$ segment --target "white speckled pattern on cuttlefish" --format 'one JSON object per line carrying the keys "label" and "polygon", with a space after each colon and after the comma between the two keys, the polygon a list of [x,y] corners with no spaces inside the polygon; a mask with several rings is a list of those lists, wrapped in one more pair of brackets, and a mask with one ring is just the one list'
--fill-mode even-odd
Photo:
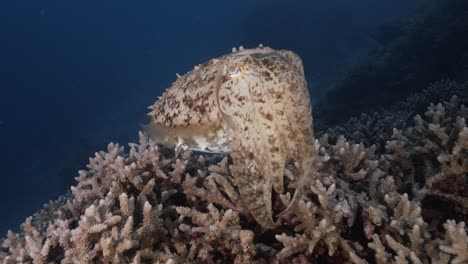
{"label": "white speckled pattern on cuttlefish", "polygon": [[283,181],[285,164],[289,159],[296,159],[302,166],[301,174],[298,179],[294,196],[288,208],[292,207],[300,198],[306,179],[313,177],[314,143],[313,123],[310,100],[301,59],[297,54],[286,50],[274,50],[267,47],[260,46],[253,49],[233,49],[233,53],[213,59],[202,65],[195,66],[193,70],[178,78],[150,108],[150,123],[143,128],[156,142],[188,147],[197,150],[211,152],[230,152],[233,160],[232,172],[242,200],[258,223],[266,228],[274,228],[277,224],[273,221],[271,196],[273,187],[277,193],[284,193]]}

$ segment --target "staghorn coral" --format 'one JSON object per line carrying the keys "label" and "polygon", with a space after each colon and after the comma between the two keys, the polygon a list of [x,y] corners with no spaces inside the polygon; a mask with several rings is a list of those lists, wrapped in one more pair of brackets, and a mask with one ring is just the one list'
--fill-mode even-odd
{"label": "staghorn coral", "polygon": [[[90,162],[86,171],[80,171],[77,184],[68,195],[48,204],[45,209],[22,223],[22,233],[16,234],[10,231],[1,243],[0,261],[4,263],[255,263],[468,263],[468,246],[466,220],[466,183],[468,152],[466,117],[468,112],[457,97],[447,102],[430,105],[424,115],[415,117],[413,125],[394,130],[393,137],[386,142],[385,153],[378,153],[374,147],[348,141],[344,136],[331,143],[326,133],[315,141],[317,176],[304,190],[304,195],[293,210],[279,217],[280,226],[266,231],[255,221],[240,197],[231,169],[232,161],[224,155],[196,155],[188,151],[175,155],[174,151],[157,144],[140,133],[140,144],[131,144],[128,152],[118,144],[109,144],[107,151],[98,153]],[[300,163],[292,161],[285,167],[285,194],[273,195],[273,213],[279,213],[287,207],[301,171]],[[444,208],[437,207],[441,203],[447,204]]]}
{"label": "staghorn coral", "polygon": [[451,80],[441,80],[433,83],[421,91],[383,110],[371,113],[363,113],[357,117],[353,117],[339,126],[329,127],[325,127],[322,121],[323,117],[318,115],[315,119],[315,125],[316,135],[319,137],[326,133],[333,143],[341,136],[345,136],[350,141],[356,143],[362,143],[367,147],[375,145],[377,153],[384,153],[386,142],[391,139],[393,132],[393,128],[401,129],[412,125],[414,115],[424,115],[429,104],[433,102],[449,101],[451,97],[455,95],[464,100],[462,103],[467,104],[466,99],[468,96],[468,82],[461,83]]}
{"label": "staghorn coral", "polygon": [[468,132],[465,120],[468,118],[468,111],[466,107],[460,104],[460,100],[455,96],[450,101],[442,104],[431,104],[425,114],[425,120],[418,114],[414,119],[416,124],[413,128],[403,131],[394,129],[393,139],[388,142],[386,148],[392,152],[387,155],[387,159],[392,161],[392,167],[388,167],[389,173],[405,176],[396,178],[401,182],[402,188],[412,187],[411,193],[420,201],[431,199],[433,204],[434,199],[449,202],[456,210],[464,215],[468,214],[468,191],[465,187],[466,183],[466,175],[468,171],[467,150],[467,142]]}

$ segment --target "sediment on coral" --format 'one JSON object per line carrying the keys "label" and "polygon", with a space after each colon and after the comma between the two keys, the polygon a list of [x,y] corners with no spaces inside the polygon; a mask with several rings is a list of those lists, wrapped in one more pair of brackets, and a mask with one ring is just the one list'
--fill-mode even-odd
{"label": "sediment on coral", "polygon": [[[305,190],[303,197],[291,212],[279,217],[280,227],[265,231],[255,222],[242,202],[230,172],[231,161],[228,156],[205,156],[186,151],[177,156],[173,151],[153,142],[140,132],[139,144],[130,143],[127,151],[118,144],[111,143],[106,151],[98,152],[76,179],[78,184],[71,188],[71,193],[47,205],[44,210],[29,218],[21,226],[21,233],[16,234],[10,231],[1,242],[0,263],[261,263],[468,263],[467,217],[468,213],[468,128],[466,124],[468,109],[463,104],[467,98],[453,97],[444,102],[429,104],[425,111],[392,130],[380,151],[376,145],[367,144],[340,136],[333,138],[324,132],[316,141],[317,161],[317,178]],[[287,207],[294,191],[299,168],[293,160],[285,170],[287,193],[273,196],[273,209],[276,215]]]}

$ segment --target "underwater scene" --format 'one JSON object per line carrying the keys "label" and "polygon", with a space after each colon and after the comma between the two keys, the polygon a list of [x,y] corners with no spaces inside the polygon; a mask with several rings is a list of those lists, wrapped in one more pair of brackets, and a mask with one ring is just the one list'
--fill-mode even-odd
{"label": "underwater scene", "polygon": [[0,244],[0,264],[29,263],[325,263],[468,264],[468,0],[438,0],[348,1],[344,0],[172,1],[24,1],[0,2]]}

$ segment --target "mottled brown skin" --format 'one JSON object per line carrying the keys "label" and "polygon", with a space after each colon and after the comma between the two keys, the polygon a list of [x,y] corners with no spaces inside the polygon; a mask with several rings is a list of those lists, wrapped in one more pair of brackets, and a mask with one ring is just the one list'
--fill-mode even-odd
{"label": "mottled brown skin", "polygon": [[[300,162],[302,173],[297,178],[297,188],[287,211],[295,205],[302,195],[302,188],[314,175],[314,138],[311,105],[301,59],[294,52],[260,47],[255,49],[243,50],[214,59],[196,68],[178,79],[152,107],[153,111],[149,114],[151,121],[145,130],[155,138],[165,143],[185,144],[193,148],[200,148],[199,138],[214,142],[228,141],[227,147],[222,146],[218,149],[230,151],[233,159],[232,173],[243,201],[259,224],[266,228],[274,228],[277,224],[273,221],[271,199],[273,187],[277,193],[284,193],[283,181],[285,162],[291,158]],[[227,137],[212,136],[212,132],[221,127]]]}

